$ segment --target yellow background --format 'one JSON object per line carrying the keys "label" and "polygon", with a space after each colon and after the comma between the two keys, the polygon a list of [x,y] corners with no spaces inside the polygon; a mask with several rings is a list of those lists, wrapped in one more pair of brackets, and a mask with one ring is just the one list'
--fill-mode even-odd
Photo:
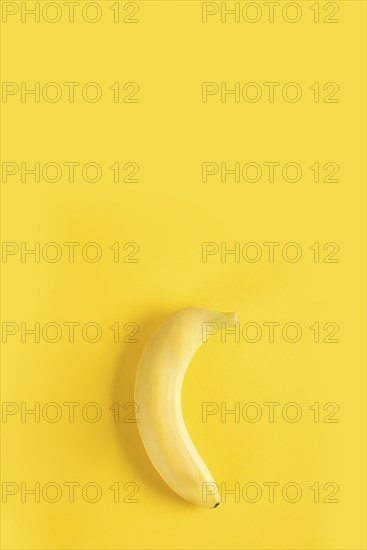
{"label": "yellow background", "polygon": [[[102,21],[92,25],[76,17],[76,23],[21,23],[18,15],[2,26],[2,80],[21,82],[99,81],[106,95],[96,105],[78,99],[73,103],[20,102],[18,94],[3,104],[3,162],[99,162],[105,171],[101,182],[20,182],[18,176],[3,184],[3,241],[101,243],[103,259],[94,265],[78,259],[73,263],[21,262],[18,254],[3,264],[3,322],[98,322],[104,330],[100,343],[84,343],[79,332],[75,342],[21,343],[19,333],[3,345],[3,402],[98,402],[104,411],[101,422],[85,423],[78,414],[75,422],[21,422],[18,414],[3,422],[2,482],[31,483],[97,482],[104,490],[99,503],[85,503],[76,492],[76,502],[33,503],[31,496],[22,504],[19,493],[2,505],[4,549],[116,549],[120,548],[263,549],[364,549],[364,295],[364,85],[365,2],[339,1],[339,24],[313,24],[309,2],[301,2],[305,16],[293,25],[278,17],[274,23],[221,23],[218,15],[205,24],[201,23],[201,2],[141,1],[137,24],[114,23],[104,1]],[[271,345],[264,336],[257,344],[222,342],[218,333],[196,354],[183,385],[184,417],[194,441],[217,481],[232,488],[235,483],[298,482],[304,491],[300,502],[287,503],[278,492],[274,503],[268,502],[265,490],[259,503],[251,503],[231,497],[215,511],[197,508],[180,499],[166,487],[147,459],[134,423],[113,424],[110,404],[133,402],[133,383],[139,356],[153,329],[171,312],[187,306],[237,312],[241,325],[253,321],[299,322],[303,329],[302,341],[292,345],[279,338]],[[219,178],[201,182],[201,163],[205,162],[298,162],[305,170],[301,182],[220,183]],[[299,82],[305,94],[300,102],[220,103],[219,95],[201,103],[201,82]],[[219,254],[201,262],[202,242],[298,242],[304,257],[296,264],[283,261],[278,253],[276,262],[221,262]],[[278,411],[275,422],[221,422],[219,414],[201,422],[202,402],[246,403],[299,402],[303,415],[299,423],[285,422]],[[139,163],[139,184],[113,183],[107,167],[117,161]],[[107,88],[115,82],[139,82],[139,104],[113,103]],[[339,104],[313,103],[308,87],[315,82],[339,82]],[[108,246],[117,241],[139,243],[139,264],[114,263]],[[313,183],[308,167],[316,161],[340,164],[339,183]],[[338,344],[314,344],[309,325],[336,321],[340,327]],[[340,245],[339,263],[313,263],[309,245],[333,241]],[[115,321],[139,323],[139,343],[114,343],[110,327]],[[338,504],[314,503],[309,488],[314,483],[339,483]],[[314,423],[309,408],[314,403],[338,402],[338,423]],[[139,484],[138,503],[114,503],[110,487],[114,482]]]}

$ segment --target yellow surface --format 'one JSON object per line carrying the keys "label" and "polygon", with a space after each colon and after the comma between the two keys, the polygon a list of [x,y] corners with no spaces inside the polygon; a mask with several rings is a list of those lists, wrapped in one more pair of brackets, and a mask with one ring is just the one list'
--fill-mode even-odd
{"label": "yellow surface", "polygon": [[[31,15],[21,22],[23,1],[5,9],[19,11],[2,23],[2,80],[9,83],[59,83],[63,94],[56,103],[16,93],[3,102],[3,162],[24,163],[98,163],[103,171],[100,182],[87,182],[78,170],[72,183],[64,170],[60,182],[21,180],[21,171],[3,181],[3,239],[15,254],[3,256],[3,324],[5,331],[18,330],[3,343],[2,397],[7,414],[3,418],[3,547],[10,549],[364,549],[364,315],[363,274],[364,239],[365,1],[301,2],[302,18],[289,24],[277,10],[272,24],[263,1],[244,12],[251,19],[262,13],[259,22],[220,20],[220,3],[212,3],[208,10],[219,11],[203,23],[201,2],[141,1],[137,4],[120,2],[120,23],[114,23],[117,5],[105,0],[86,12],[89,19],[103,13],[94,25],[81,17],[82,1],[75,8],[75,22],[70,24],[64,2],[52,2],[36,24]],[[133,387],[138,358],[150,333],[167,314],[187,305],[237,312],[241,329],[249,322],[263,327],[260,341],[251,343],[256,325],[248,326],[248,339],[214,335],[193,360],[184,383],[183,408],[189,432],[220,486],[241,492],[227,495],[226,502],[215,510],[199,509],[181,500],[164,485],[147,458],[132,419]],[[202,162],[235,164],[274,162],[297,162],[304,172],[299,182],[286,182],[278,171],[272,184],[264,173],[258,182],[228,180],[222,184],[218,175],[201,180]],[[221,103],[220,92],[202,101],[202,82],[226,83],[228,89],[256,82],[264,94],[256,104],[230,95]],[[131,172],[130,162],[139,164],[138,182],[114,182],[110,166],[119,161],[123,176]],[[80,91],[87,82],[98,82],[103,92],[99,103],[84,101]],[[136,82],[138,103],[115,102],[110,86],[119,81],[121,98],[136,91],[135,85],[123,91],[124,83]],[[254,255],[253,242],[263,255],[256,263],[232,255],[220,257],[220,246]],[[99,245],[103,255],[96,264],[82,259],[82,247],[91,241]],[[283,85],[295,81],[302,89],[302,99],[294,103],[282,99]],[[82,328],[89,322],[97,323],[103,333],[96,344],[82,340]],[[299,342],[291,343],[281,336],[284,324],[297,322],[303,331]],[[296,241],[303,256],[295,263],[282,259],[283,246]],[[323,165],[334,162],[340,167],[336,182],[324,182]],[[218,243],[219,252],[202,261],[202,242]],[[30,248],[40,242],[40,262],[31,255],[21,256],[22,241]],[[73,103],[68,102],[64,82],[79,82]],[[279,82],[273,103],[268,101],[265,82]],[[43,248],[49,242],[57,242],[63,255],[55,264],[48,260],[59,249]],[[40,343],[24,330],[40,322]],[[122,340],[136,328],[125,323],[138,323],[137,343]],[[74,262],[69,262],[66,242],[77,242]],[[267,322],[278,322],[273,343],[269,343]],[[24,412],[40,403],[40,422]],[[268,242],[278,242],[273,262],[268,262]],[[69,342],[67,322],[76,322],[75,342]],[[39,483],[40,502],[24,491]],[[320,181],[316,184],[309,166],[320,163]],[[204,403],[219,411],[202,421]],[[120,403],[120,423],[114,422],[111,404]],[[302,416],[298,422],[288,421],[297,410],[286,404],[297,403]],[[76,402],[74,423],[69,421],[67,402]],[[96,402],[102,414],[100,421],[90,422],[96,410],[89,403]],[[238,402],[241,418],[224,414]],[[276,402],[274,422],[269,422],[269,402]],[[320,102],[314,103],[315,82],[320,82]],[[69,502],[70,482],[76,482],[74,502]],[[269,498],[269,482],[277,483],[272,503]],[[258,422],[247,421],[256,411],[263,413]],[[120,261],[114,263],[116,244],[120,242]],[[297,8],[289,8],[284,17],[295,18]],[[295,487],[303,492],[298,502],[293,502]],[[86,502],[94,499],[96,487],[101,493],[99,502]],[[94,339],[93,327],[86,328],[88,339]],[[120,325],[119,342],[115,335],[114,322]],[[139,20],[135,23],[122,22],[122,17]],[[339,19],[338,23],[325,23],[324,18]],[[318,245],[321,261],[314,261]],[[340,101],[324,103],[325,96]],[[320,342],[314,342],[318,325]]]}

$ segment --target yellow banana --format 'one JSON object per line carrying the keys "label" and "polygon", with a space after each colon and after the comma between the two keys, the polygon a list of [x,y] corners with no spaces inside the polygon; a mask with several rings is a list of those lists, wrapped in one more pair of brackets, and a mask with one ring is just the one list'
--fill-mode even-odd
{"label": "yellow banana", "polygon": [[217,491],[203,499],[203,484],[215,485],[212,476],[191,440],[183,419],[181,404],[181,392],[184,375],[191,359],[202,343],[204,323],[223,323],[231,327],[237,322],[235,313],[223,313],[194,308],[188,308],[179,311],[168,318],[156,331],[148,342],[141,357],[137,372],[135,390],[135,400],[139,408],[137,415],[140,434],[147,453],[155,467],[167,484],[183,498],[195,504],[209,508],[215,508],[220,502],[220,497]]}

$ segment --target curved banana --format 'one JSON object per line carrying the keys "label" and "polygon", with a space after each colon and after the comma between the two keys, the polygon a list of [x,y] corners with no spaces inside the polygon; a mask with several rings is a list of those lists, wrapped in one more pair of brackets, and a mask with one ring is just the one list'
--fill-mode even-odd
{"label": "curved banana", "polygon": [[203,342],[203,333],[204,323],[226,324],[232,326],[237,322],[235,313],[223,313],[194,308],[189,308],[178,311],[168,318],[157,330],[147,344],[141,357],[136,377],[135,400],[139,408],[137,415],[140,434],[147,453],[155,467],[167,484],[183,498],[195,504],[209,508],[217,507],[221,500],[217,492],[203,496],[203,484],[214,484],[214,480],[191,440],[183,419],[181,405],[181,392],[184,375],[192,357]]}

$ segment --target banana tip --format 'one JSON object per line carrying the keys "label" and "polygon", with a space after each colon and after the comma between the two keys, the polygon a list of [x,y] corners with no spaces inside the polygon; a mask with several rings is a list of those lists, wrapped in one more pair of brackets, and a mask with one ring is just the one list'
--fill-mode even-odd
{"label": "banana tip", "polygon": [[218,502],[211,508],[215,508],[219,506],[220,502]]}

